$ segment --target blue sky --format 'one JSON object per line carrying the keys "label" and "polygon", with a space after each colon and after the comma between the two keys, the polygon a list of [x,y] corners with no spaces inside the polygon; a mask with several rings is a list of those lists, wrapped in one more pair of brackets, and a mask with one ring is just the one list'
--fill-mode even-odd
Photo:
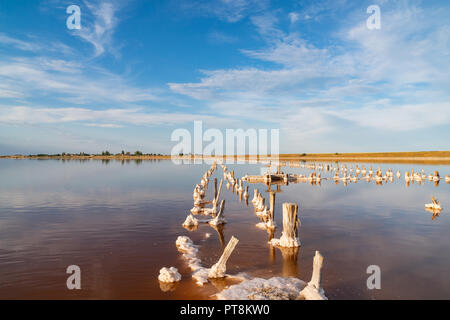
{"label": "blue sky", "polygon": [[[450,150],[450,1],[326,0],[322,1],[214,0],[121,1],[117,0],[84,1],[24,0],[0,0],[0,154],[50,152],[87,152],[133,150],[168,154],[176,143],[170,141],[170,134],[177,128],[193,129],[193,120],[202,120],[205,128],[280,128],[280,152],[348,152],[438,150]],[[81,8],[81,30],[68,30],[66,7],[75,4]],[[381,30],[369,30],[366,25],[368,5],[379,5],[381,12]]]}

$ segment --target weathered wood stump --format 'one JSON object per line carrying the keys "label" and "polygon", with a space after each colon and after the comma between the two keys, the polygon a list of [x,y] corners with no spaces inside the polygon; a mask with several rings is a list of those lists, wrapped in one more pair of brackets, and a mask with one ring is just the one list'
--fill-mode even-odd
{"label": "weathered wood stump", "polygon": [[300,246],[300,242],[298,238],[298,205],[294,203],[283,203],[283,228],[282,235],[280,239],[272,239],[271,242],[274,245],[285,247],[296,247]]}
{"label": "weathered wood stump", "polygon": [[231,254],[234,250],[239,240],[233,236],[232,237],[224,250],[224,251],[218,262],[212,266],[208,274],[209,278],[221,278],[225,276],[226,268],[226,263],[229,258]]}

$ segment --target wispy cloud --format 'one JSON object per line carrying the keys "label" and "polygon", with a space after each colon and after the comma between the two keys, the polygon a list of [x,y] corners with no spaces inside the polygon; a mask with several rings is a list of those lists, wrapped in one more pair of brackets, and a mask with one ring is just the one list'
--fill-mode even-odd
{"label": "wispy cloud", "polygon": [[34,43],[26,41],[24,41],[14,38],[8,36],[2,33],[0,33],[0,43],[18,48],[18,49],[26,51],[37,51],[41,49],[41,45]]}
{"label": "wispy cloud", "polygon": [[120,8],[119,2],[112,0],[104,0],[96,2],[92,1],[84,1],[85,8],[87,8],[92,19],[82,18],[82,28],[79,30],[72,30],[73,33],[94,46],[95,51],[94,56],[99,56],[103,54],[106,49],[110,49],[113,54],[117,54],[117,52],[114,48],[113,43],[113,35],[119,21],[116,14]]}
{"label": "wispy cloud", "polygon": [[90,127],[108,128],[122,128],[125,126],[121,125],[108,123],[88,123],[84,125]]}
{"label": "wispy cloud", "polygon": [[101,127],[118,128],[124,125],[171,125],[191,122],[195,120],[214,121],[218,121],[218,117],[206,115],[191,115],[173,112],[167,113],[163,113],[147,112],[141,109],[114,109],[98,110],[83,108],[50,108],[18,106],[0,106],[0,122],[12,124],[50,124],[81,123],[84,125]]}
{"label": "wispy cloud", "polygon": [[288,16],[289,16],[290,22],[293,24],[299,20],[300,19],[300,15],[298,13],[294,12],[290,12]]}
{"label": "wispy cloud", "polygon": [[[74,61],[41,57],[33,58],[15,58],[5,59],[0,62],[0,79],[2,79],[2,83],[10,88],[15,88],[15,92],[22,96],[34,97],[35,98],[51,92],[62,101],[69,101],[77,104],[95,102],[119,102],[126,103],[142,101],[150,101],[157,100],[156,96],[152,94],[150,89],[142,89],[131,86],[121,77],[106,71],[98,68],[94,69],[87,66],[79,61]],[[4,97],[11,93],[6,90],[2,93],[0,90],[0,97]]]}
{"label": "wispy cloud", "polygon": [[[204,76],[198,82],[182,83],[169,83],[171,90],[206,102],[213,112],[228,114],[235,112],[249,119],[277,124],[293,137],[314,139],[326,132],[337,132],[346,126],[354,128],[369,128],[392,132],[417,130],[450,124],[449,86],[450,59],[448,59],[450,50],[450,25],[446,22],[444,13],[432,8],[424,9],[410,3],[404,2],[383,9],[382,29],[375,32],[367,29],[364,15],[349,12],[349,21],[356,21],[332,32],[330,45],[319,45],[302,37],[300,33],[283,31],[276,13],[270,12],[250,18],[257,32],[266,42],[266,47],[256,50],[241,49],[242,54],[257,60],[275,63],[278,67],[264,68],[246,67],[215,70],[202,70]],[[301,13],[317,17],[331,14],[321,2],[320,6]],[[315,100],[320,102],[314,105],[307,103]]]}
{"label": "wispy cloud", "polygon": [[19,50],[32,52],[35,53],[43,52],[52,53],[61,53],[69,55],[73,53],[73,50],[68,46],[58,41],[45,41],[45,46],[40,39],[28,39],[24,40],[9,36],[4,33],[0,33],[0,44],[5,45],[4,49],[9,48],[15,48]]}
{"label": "wispy cloud", "polygon": [[239,21],[250,15],[260,12],[268,8],[270,1],[268,0],[199,0],[191,1],[193,0],[185,1],[187,0],[180,1],[178,0],[177,3],[181,8],[190,12],[193,14],[208,16],[214,16],[226,22],[234,23]]}
{"label": "wispy cloud", "polygon": [[227,44],[229,44],[234,43],[238,41],[238,38],[231,35],[226,34],[222,32],[214,31],[215,32],[210,32],[208,35],[209,40],[214,43]]}

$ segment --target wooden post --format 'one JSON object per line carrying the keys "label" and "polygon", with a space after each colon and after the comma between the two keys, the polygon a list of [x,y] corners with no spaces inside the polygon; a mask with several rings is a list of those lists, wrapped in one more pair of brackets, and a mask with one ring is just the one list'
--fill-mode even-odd
{"label": "wooden post", "polygon": [[283,203],[283,235],[287,236],[289,238],[296,238],[298,233],[297,234],[298,222],[298,205],[294,203]]}
{"label": "wooden post", "polygon": [[283,247],[296,247],[300,246],[300,242],[298,238],[298,205],[294,203],[283,203],[283,230],[282,235],[280,239],[273,239],[272,242],[274,244]]}
{"label": "wooden post", "polygon": [[315,252],[315,256],[313,262],[313,270],[312,277],[309,283],[308,282],[308,286],[312,286],[317,289],[320,289],[321,273],[321,271],[323,263],[323,257],[320,253],[320,252],[316,250]]}
{"label": "wooden post", "polygon": [[218,198],[217,197],[217,178],[214,178],[214,199]]}
{"label": "wooden post", "polygon": [[270,209],[269,220],[273,221],[272,222],[273,224],[274,220],[275,206],[275,192],[270,192]]}
{"label": "wooden post", "polygon": [[257,203],[256,208],[255,208],[257,212],[259,211],[263,211],[264,209],[265,203],[265,199],[260,193],[259,195],[259,201]]}
{"label": "wooden post", "polygon": [[224,251],[218,262],[212,266],[209,272],[208,276],[211,278],[221,278],[225,276],[226,268],[226,263],[229,258],[231,254],[234,250],[239,240],[233,236],[232,237],[224,250]]}
{"label": "wooden post", "polygon": [[254,196],[252,200],[252,203],[255,204],[256,204],[256,203],[258,199],[258,194],[259,192],[257,188],[255,188],[254,191]]}
{"label": "wooden post", "polygon": [[217,215],[217,219],[221,219],[223,217],[223,213],[224,209],[225,200],[223,199],[220,204],[220,206],[219,211]]}
{"label": "wooden post", "polygon": [[216,204],[219,201],[221,190],[223,182],[223,179],[221,179],[219,186],[219,188],[216,196],[214,200]]}

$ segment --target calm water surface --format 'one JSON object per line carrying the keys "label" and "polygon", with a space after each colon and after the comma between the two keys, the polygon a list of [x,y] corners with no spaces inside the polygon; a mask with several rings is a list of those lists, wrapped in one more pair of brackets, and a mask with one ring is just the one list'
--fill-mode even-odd
{"label": "calm water surface", "polygon": [[[283,202],[295,202],[299,204],[301,248],[296,252],[272,248],[267,244],[270,234],[254,226],[259,221],[250,205],[229,190],[222,189],[222,198],[226,199],[225,214],[228,223],[220,230],[204,224],[192,233],[181,226],[193,204],[192,191],[209,165],[176,165],[169,161],[145,161],[141,162],[95,161],[24,160],[1,159],[0,167],[0,299],[207,299],[230,283],[219,281],[200,287],[196,286],[185,263],[174,245],[178,235],[188,235],[200,248],[200,256],[204,265],[208,267],[215,263],[232,234],[240,240],[227,265],[227,273],[245,272],[254,277],[292,276],[310,280],[314,251],[319,250],[324,257],[323,286],[328,297],[334,299],[450,299],[450,187],[443,179],[437,187],[431,182],[406,186],[403,177],[404,170],[424,170],[427,174],[438,169],[442,177],[450,173],[450,166],[411,164],[374,164],[374,168],[402,170],[402,179],[381,186],[363,180],[346,186],[325,180],[319,187],[304,183],[284,185],[276,196],[275,220],[278,226],[274,237],[280,237],[282,222],[281,206]],[[157,279],[160,268],[175,265],[184,277],[176,287],[161,287]],[[81,267],[82,290],[67,290],[66,285],[66,267],[75,264]],[[367,290],[368,265],[378,265],[381,269],[381,290]],[[239,178],[246,173],[259,174],[263,165],[259,164],[227,165]],[[444,209],[437,218],[423,209],[433,195],[440,200]],[[286,166],[284,172],[309,174],[311,170]],[[261,184],[249,186],[251,197],[255,186],[262,192],[268,188]],[[219,165],[213,177],[224,177]],[[211,199],[213,188],[211,182],[206,198]]]}

